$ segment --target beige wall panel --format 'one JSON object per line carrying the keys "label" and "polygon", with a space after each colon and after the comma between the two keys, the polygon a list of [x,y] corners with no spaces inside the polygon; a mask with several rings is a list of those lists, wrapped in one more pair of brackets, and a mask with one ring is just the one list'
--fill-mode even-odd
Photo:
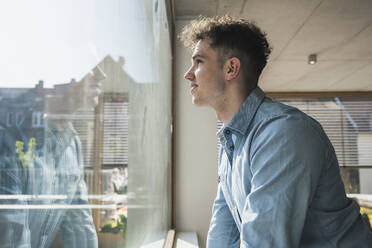
{"label": "beige wall panel", "polygon": [[[190,59],[191,54],[186,51],[178,40],[176,43],[176,71],[175,80],[176,94],[175,99],[176,117],[175,164],[175,207],[176,215],[175,225],[177,232],[182,231],[196,231],[198,236],[199,242],[201,248],[205,247],[205,242],[210,221],[212,204],[215,197],[217,186],[217,156],[216,119],[214,111],[208,108],[194,106],[191,102],[191,96],[189,93],[189,84],[183,77],[185,72],[191,64]],[[187,22],[181,21],[176,22],[176,31],[178,35],[183,25]]]}

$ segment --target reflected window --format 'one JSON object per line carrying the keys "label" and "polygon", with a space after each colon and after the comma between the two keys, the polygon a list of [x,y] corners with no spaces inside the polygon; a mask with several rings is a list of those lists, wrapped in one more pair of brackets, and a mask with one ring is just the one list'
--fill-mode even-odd
{"label": "reflected window", "polygon": [[104,114],[103,129],[103,135],[104,139],[103,148],[103,164],[106,166],[117,165],[128,166],[128,120],[129,118],[128,99],[127,95],[121,95],[105,96],[103,103]]}
{"label": "reflected window", "polygon": [[41,112],[33,112],[32,115],[32,127],[43,127],[43,117],[42,119],[43,113]]}
{"label": "reflected window", "polygon": [[24,113],[22,112],[17,112],[15,118],[15,124],[17,127],[21,127],[25,119]]}
{"label": "reflected window", "polygon": [[11,112],[7,112],[6,115],[6,125],[7,127],[11,127],[14,123],[14,114]]}

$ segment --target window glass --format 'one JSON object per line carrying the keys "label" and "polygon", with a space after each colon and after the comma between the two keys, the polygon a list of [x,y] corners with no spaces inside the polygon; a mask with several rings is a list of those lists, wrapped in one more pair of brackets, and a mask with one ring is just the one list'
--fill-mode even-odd
{"label": "window glass", "polygon": [[0,247],[68,247],[72,248],[97,247],[161,247],[170,225],[171,111],[171,61],[170,26],[166,1],[155,0],[125,1],[117,0],[13,1],[0,1],[0,38],[3,42],[0,47],[0,65],[2,71],[0,81]]}

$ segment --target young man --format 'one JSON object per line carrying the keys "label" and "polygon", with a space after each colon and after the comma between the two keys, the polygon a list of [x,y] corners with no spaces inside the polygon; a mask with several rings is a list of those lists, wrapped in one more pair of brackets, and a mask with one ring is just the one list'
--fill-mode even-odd
{"label": "young man", "polygon": [[318,122],[296,109],[273,101],[267,97],[257,85],[260,74],[266,63],[271,50],[264,34],[256,25],[244,20],[236,20],[227,16],[196,19],[185,27],[180,37],[186,46],[193,49],[192,65],[184,77],[189,81],[193,104],[199,106],[211,106],[216,112],[218,119],[225,124],[217,134],[222,146],[220,153],[218,170],[219,180],[217,196],[214,202],[213,211],[207,242],[208,248],[237,247],[251,248],[282,247],[372,247],[372,233],[369,228],[368,220],[360,216],[358,203],[346,197],[340,175],[337,159],[332,145]]}

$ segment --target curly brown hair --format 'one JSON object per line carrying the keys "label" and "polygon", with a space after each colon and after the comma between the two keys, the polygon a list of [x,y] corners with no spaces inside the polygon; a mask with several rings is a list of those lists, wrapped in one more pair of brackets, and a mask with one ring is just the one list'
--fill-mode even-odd
{"label": "curly brown hair", "polygon": [[[222,16],[208,17],[201,16],[194,20],[184,27],[179,37],[186,47],[187,47],[193,50],[198,41],[208,39],[212,48],[217,50],[219,57],[219,62],[222,67],[227,58],[236,57],[240,59],[243,67],[251,73],[256,73],[257,79],[266,65],[269,56],[272,50],[266,38],[266,33],[262,32],[260,28],[256,26],[254,22],[242,19],[236,19],[227,15]],[[254,67],[247,68],[252,65]]]}

